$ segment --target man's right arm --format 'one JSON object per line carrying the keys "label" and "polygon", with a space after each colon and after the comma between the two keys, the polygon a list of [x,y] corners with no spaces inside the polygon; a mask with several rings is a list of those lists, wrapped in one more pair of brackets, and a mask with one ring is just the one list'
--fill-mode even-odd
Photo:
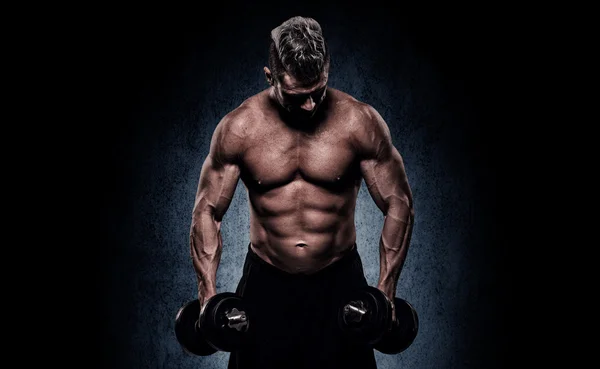
{"label": "man's right arm", "polygon": [[243,149],[243,132],[238,120],[239,115],[234,112],[227,115],[219,122],[212,136],[209,153],[204,162],[201,171],[192,214],[192,220],[190,230],[190,250],[194,268],[197,276],[198,288],[198,297],[201,307],[211,297],[216,294],[216,275],[223,247],[220,229],[222,220],[231,202],[240,174],[239,160]]}

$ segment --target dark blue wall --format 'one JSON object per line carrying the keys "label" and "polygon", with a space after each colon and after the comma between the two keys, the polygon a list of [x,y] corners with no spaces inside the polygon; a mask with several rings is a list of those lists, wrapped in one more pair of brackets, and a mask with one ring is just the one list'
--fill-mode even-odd
{"label": "dark blue wall", "polygon": [[[498,46],[488,23],[461,12],[432,14],[407,8],[344,9],[331,5],[308,9],[288,7],[249,7],[198,14],[185,33],[161,21],[127,21],[109,39],[103,59],[114,72],[112,92],[106,96],[107,108],[115,108],[115,113],[98,131],[103,140],[103,181],[101,249],[96,250],[99,313],[102,320],[96,362],[107,368],[225,368],[229,354],[218,353],[206,358],[191,357],[183,352],[173,336],[174,316],[180,306],[196,296],[196,280],[189,257],[188,230],[200,168],[207,153],[212,132],[219,119],[251,95],[267,87],[262,68],[266,64],[269,30],[293,15],[311,15],[321,23],[333,54],[329,84],[375,107],[389,124],[394,143],[404,158],[415,201],[415,225],[409,255],[399,281],[397,294],[414,304],[420,316],[420,331],[413,345],[400,356],[376,355],[380,368],[499,368],[505,363],[507,284],[504,269],[505,252],[498,238],[501,231],[496,179],[499,172],[495,140],[501,138],[491,103],[496,98],[493,86],[501,78],[494,66]],[[224,250],[217,281],[218,292],[235,290],[248,243],[248,201],[241,181],[222,227]],[[378,241],[383,219],[363,185],[358,198],[356,222],[359,249],[369,283],[375,284],[378,276]]]}

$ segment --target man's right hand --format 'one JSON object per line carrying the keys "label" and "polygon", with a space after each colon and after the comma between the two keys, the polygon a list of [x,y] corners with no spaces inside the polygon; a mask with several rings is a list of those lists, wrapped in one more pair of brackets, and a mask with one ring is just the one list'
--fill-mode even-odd
{"label": "man's right hand", "polygon": [[200,299],[195,299],[185,304],[177,313],[175,323],[175,333],[178,340],[185,351],[192,354],[202,356],[210,355],[218,351],[232,352],[240,349],[246,342],[250,318],[249,318],[246,305],[242,298],[233,293],[222,293],[216,295],[212,294],[202,295],[204,304],[200,306]]}
{"label": "man's right hand", "polygon": [[233,352],[242,348],[247,343],[250,320],[247,306],[242,297],[232,292],[203,295],[203,305],[200,305],[200,299],[196,299],[184,305],[178,312],[176,316],[175,330],[178,340],[183,348],[190,353],[203,356],[209,355],[217,351]]}
{"label": "man's right hand", "polygon": [[[216,291],[206,291],[198,294],[198,298],[200,305],[201,308],[200,313],[201,314],[206,304],[210,298],[216,295]],[[197,317],[200,318],[200,317],[201,316]]]}

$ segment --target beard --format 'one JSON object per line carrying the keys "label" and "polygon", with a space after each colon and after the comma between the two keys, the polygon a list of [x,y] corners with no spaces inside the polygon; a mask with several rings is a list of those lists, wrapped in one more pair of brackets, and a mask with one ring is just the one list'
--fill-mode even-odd
{"label": "beard", "polygon": [[308,111],[297,106],[283,106],[287,116],[291,119],[299,121],[305,121],[310,120],[316,116],[318,112],[321,105],[321,101],[314,106],[312,110]]}
{"label": "beard", "polygon": [[311,111],[308,111],[304,109],[294,107],[286,109],[290,117],[293,119],[301,121],[304,120],[308,120],[312,118],[315,114],[318,108],[316,105]]}
{"label": "beard", "polygon": [[325,96],[316,104],[312,110],[308,111],[302,108],[298,105],[287,104],[275,94],[275,96],[280,116],[287,123],[298,128],[303,127],[308,130],[312,126],[318,125],[318,122],[324,119],[327,110],[328,100]]}
{"label": "beard", "polygon": [[282,117],[286,123],[295,128],[304,131],[309,132],[314,130],[324,118],[322,109],[318,109],[317,105],[313,110],[309,111],[300,108],[294,109],[283,109],[283,115]]}

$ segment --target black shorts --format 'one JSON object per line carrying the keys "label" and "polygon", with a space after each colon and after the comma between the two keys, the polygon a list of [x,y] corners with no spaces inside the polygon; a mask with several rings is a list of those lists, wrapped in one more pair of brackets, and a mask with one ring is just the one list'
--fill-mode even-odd
{"label": "black shorts", "polygon": [[290,274],[270,265],[255,254],[249,245],[242,276],[236,291],[247,303],[251,321],[251,338],[249,343],[243,350],[231,353],[228,369],[297,369],[301,368],[320,369],[352,368],[365,369],[377,369],[373,348],[352,342],[344,338],[337,325],[337,312],[344,297],[353,290],[367,286],[362,264],[356,245],[345,255],[332,264],[311,275]]}

